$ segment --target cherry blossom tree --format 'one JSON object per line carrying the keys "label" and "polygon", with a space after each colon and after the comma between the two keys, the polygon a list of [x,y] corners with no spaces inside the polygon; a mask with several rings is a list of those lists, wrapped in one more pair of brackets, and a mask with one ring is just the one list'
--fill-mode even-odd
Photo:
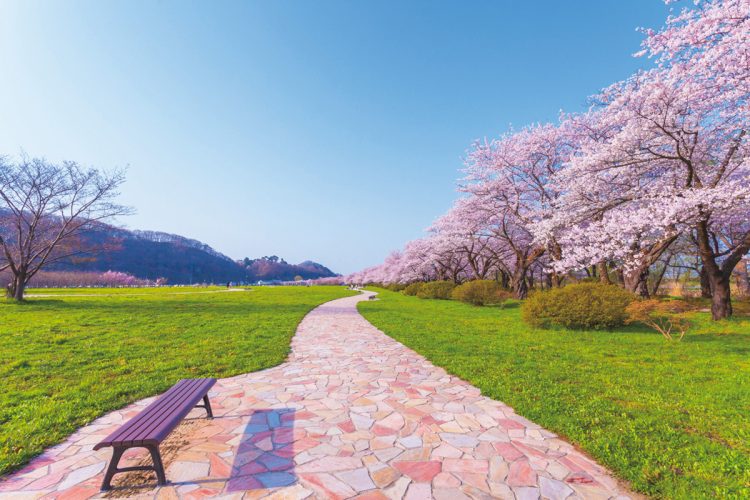
{"label": "cherry blossom tree", "polygon": [[472,196],[475,216],[481,217],[488,234],[497,239],[510,255],[510,259],[499,259],[499,263],[505,262],[506,270],[511,278],[511,287],[516,298],[525,298],[528,291],[527,276],[531,267],[548,252],[554,260],[560,258],[559,249],[553,235],[541,241],[532,233],[535,225],[550,217],[553,203],[558,194],[549,188],[549,181],[553,175],[561,170],[575,149],[567,124],[563,123],[560,127],[549,124],[532,126],[489,142],[477,143],[467,157],[464,182],[461,189]]}
{"label": "cherry blossom tree", "polygon": [[714,157],[707,160],[715,167],[708,172],[698,172],[692,180],[698,191],[712,195],[698,207],[699,213],[693,225],[702,262],[710,284],[713,297],[712,313],[715,320],[731,314],[731,303],[729,295],[729,282],[732,272],[750,248],[750,211],[747,203],[748,175],[750,171],[747,134],[750,123],[750,0],[710,0],[697,3],[697,8],[686,8],[668,19],[665,28],[660,31],[648,31],[642,54],[656,57],[661,68],[668,70],[675,88],[692,92],[692,96],[698,103],[698,113],[702,112],[700,124],[708,126],[695,133],[709,134],[708,146],[717,148]]}
{"label": "cherry blossom tree", "polygon": [[471,279],[482,279],[495,278],[498,272],[503,272],[500,268],[505,266],[503,262],[507,259],[506,250],[500,246],[498,240],[490,233],[484,212],[477,205],[477,197],[464,197],[458,199],[450,210],[434,222],[430,229],[434,233],[442,235],[446,240],[450,241],[456,252],[461,253],[465,261],[464,272]]}
{"label": "cherry blossom tree", "polygon": [[638,198],[644,192],[639,159],[621,159],[618,155],[630,149],[615,142],[627,136],[625,115],[611,105],[606,105],[581,115],[569,117],[569,126],[576,130],[577,149],[563,169],[558,170],[549,180],[548,189],[557,193],[548,217],[536,223],[533,229],[538,241],[554,241],[560,249],[559,256],[551,265],[560,273],[596,266],[604,281],[608,275],[607,262],[614,263],[618,268],[618,274],[625,288],[647,296],[646,280],[650,268],[661,256],[678,235],[671,225],[663,227],[654,218],[659,215],[660,197]]}
{"label": "cherry blossom tree", "polygon": [[444,234],[429,234],[424,238],[409,242],[403,250],[402,255],[400,282],[427,281],[437,279],[459,281],[467,265],[465,259],[457,249],[449,237]]}

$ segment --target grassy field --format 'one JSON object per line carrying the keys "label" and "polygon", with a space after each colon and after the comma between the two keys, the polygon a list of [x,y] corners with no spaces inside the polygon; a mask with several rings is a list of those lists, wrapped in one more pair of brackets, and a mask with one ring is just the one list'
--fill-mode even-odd
{"label": "grassy field", "polygon": [[658,333],[635,326],[612,332],[533,331],[521,322],[518,303],[505,308],[474,307],[453,301],[424,300],[378,289],[381,300],[359,303],[360,312],[374,325],[442,367],[481,388],[483,394],[510,404],[518,413],[554,431],[586,451],[641,492],[661,498],[750,498],[750,316],[737,317],[719,324],[711,323],[707,313],[695,313],[696,326],[682,342],[666,342]]}
{"label": "grassy field", "polygon": [[[253,290],[228,292],[219,288],[30,290],[27,303],[0,302],[0,377],[3,389],[0,393],[0,474],[13,470],[46,447],[60,441],[79,427],[108,411],[122,407],[133,401],[161,392],[181,378],[207,376],[224,377],[274,366],[283,361],[289,350],[290,339],[303,316],[316,305],[351,293],[341,287],[261,287]],[[57,296],[33,298],[35,294]]]}

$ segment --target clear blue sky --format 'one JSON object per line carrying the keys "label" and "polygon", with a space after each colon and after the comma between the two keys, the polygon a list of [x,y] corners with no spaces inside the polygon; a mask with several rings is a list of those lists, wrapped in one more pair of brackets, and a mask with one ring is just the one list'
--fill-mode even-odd
{"label": "clear blue sky", "polygon": [[634,28],[661,26],[668,10],[660,0],[502,1],[285,1],[229,2],[4,0],[0,4],[0,154],[42,156],[52,160],[69,159],[101,168],[129,166],[122,199],[138,212],[122,222],[128,227],[166,231],[196,238],[235,258],[276,254],[294,262],[312,258],[344,274],[381,261],[389,251],[414,238],[451,204],[464,153],[473,140],[533,122],[554,120],[560,110],[582,110],[587,96],[648,62],[632,58],[642,37]]}

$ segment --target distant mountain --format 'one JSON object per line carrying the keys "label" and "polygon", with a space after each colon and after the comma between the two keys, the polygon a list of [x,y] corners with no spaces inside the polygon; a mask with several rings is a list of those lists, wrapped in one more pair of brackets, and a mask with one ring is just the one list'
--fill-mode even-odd
{"label": "distant mountain", "polygon": [[284,280],[293,280],[297,275],[307,279],[336,276],[331,270],[317,263],[306,261],[298,265],[289,264],[275,256],[275,260],[263,260],[269,258],[235,261],[202,242],[178,235],[153,231],[132,231],[106,226],[85,236],[103,250],[94,255],[54,264],[49,270],[72,271],[121,271],[146,279],[167,278],[169,284],[245,282]]}
{"label": "distant mountain", "polygon": [[197,249],[219,258],[229,261],[233,260],[227,256],[215,250],[210,246],[204,243],[194,239],[190,239],[179,235],[155,231],[133,230],[132,233],[137,236],[143,239],[158,243],[171,243]]}
{"label": "distant mountain", "polygon": [[293,280],[297,277],[304,279],[312,279],[337,276],[333,271],[323,265],[310,261],[305,261],[296,265],[287,263],[284,259],[276,256],[268,256],[257,259],[251,259],[247,258],[237,262],[247,270],[248,274],[256,280],[270,281],[275,280],[289,281]]}

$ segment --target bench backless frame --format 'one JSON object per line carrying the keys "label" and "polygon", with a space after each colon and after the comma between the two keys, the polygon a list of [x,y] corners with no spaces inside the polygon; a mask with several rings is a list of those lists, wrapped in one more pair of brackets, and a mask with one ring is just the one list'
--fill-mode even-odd
{"label": "bench backless frame", "polygon": [[[94,451],[110,445],[113,449],[113,454],[106,471],[101,488],[104,491],[111,489],[111,480],[115,474],[132,471],[155,471],[158,483],[161,487],[167,483],[159,446],[193,408],[200,407],[206,410],[208,418],[214,418],[207,393],[216,382],[215,378],[204,378],[202,379],[185,379],[181,380],[130,420],[116,430],[95,446]],[[151,456],[153,465],[118,468],[119,461],[126,450],[135,447],[147,448]],[[197,404],[202,400],[204,404]]]}

